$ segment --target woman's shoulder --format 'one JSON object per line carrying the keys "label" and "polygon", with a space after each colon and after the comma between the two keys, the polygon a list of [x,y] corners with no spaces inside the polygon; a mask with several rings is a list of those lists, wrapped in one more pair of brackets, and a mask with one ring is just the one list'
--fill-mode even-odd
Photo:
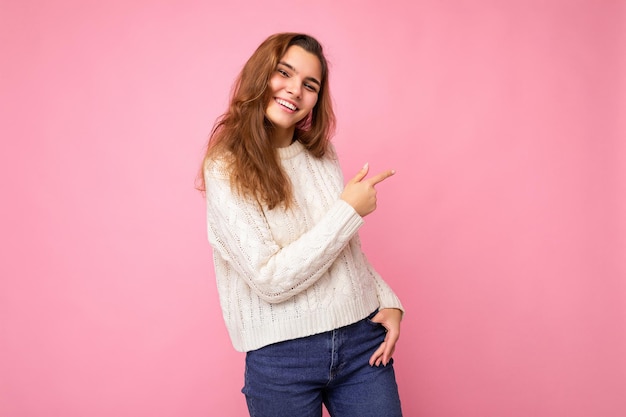
{"label": "woman's shoulder", "polygon": [[205,178],[226,179],[230,177],[230,168],[232,160],[232,155],[228,152],[222,152],[215,154],[211,154],[206,157],[203,163],[203,170]]}

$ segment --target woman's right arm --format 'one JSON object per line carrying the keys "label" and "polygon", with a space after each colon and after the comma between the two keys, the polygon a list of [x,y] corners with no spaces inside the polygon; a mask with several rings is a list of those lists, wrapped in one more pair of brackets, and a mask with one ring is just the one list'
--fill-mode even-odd
{"label": "woman's right arm", "polygon": [[303,291],[317,281],[327,270],[363,223],[363,219],[351,205],[342,199],[337,199],[317,224],[288,245],[282,247],[273,239],[271,231],[260,205],[253,199],[239,195],[231,190],[229,179],[218,168],[209,166],[205,171],[205,176],[207,199],[207,219],[209,240],[213,248],[247,283],[254,292],[267,302],[276,303],[284,301]]}

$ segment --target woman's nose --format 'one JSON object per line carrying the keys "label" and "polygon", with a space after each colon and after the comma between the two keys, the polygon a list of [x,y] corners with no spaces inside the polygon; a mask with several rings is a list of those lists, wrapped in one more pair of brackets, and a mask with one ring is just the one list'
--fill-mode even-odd
{"label": "woman's nose", "polygon": [[301,91],[300,82],[294,78],[296,78],[297,77],[293,77],[291,78],[290,78],[288,83],[287,86],[287,92],[293,95],[298,98],[300,97]]}

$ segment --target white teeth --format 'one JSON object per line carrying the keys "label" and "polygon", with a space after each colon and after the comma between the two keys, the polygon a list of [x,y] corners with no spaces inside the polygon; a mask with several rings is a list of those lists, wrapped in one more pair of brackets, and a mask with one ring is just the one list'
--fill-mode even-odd
{"label": "white teeth", "polygon": [[276,99],[277,103],[290,109],[293,111],[294,111],[298,108],[296,106],[284,100],[280,99]]}

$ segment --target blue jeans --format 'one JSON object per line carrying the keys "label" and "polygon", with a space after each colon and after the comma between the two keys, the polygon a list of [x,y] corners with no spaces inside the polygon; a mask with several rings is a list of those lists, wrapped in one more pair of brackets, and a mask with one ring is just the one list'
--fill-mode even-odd
{"label": "blue jeans", "polygon": [[323,402],[332,417],[402,417],[401,408],[392,360],[385,366],[370,366],[368,362],[370,357],[384,340],[386,331],[383,326],[370,320],[376,313],[372,313],[369,317],[351,325],[320,334],[274,344],[246,353],[245,385],[243,389],[251,417],[321,417]]}

